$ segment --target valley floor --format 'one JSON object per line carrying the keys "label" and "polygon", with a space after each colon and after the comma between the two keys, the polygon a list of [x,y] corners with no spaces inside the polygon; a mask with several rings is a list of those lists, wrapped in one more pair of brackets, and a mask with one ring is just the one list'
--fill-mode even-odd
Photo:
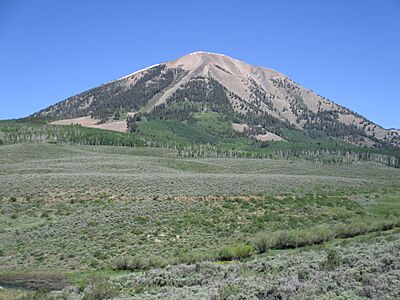
{"label": "valley floor", "polygon": [[210,158],[179,158],[173,150],[103,146],[82,146],[39,144],[17,144],[0,146],[0,283],[35,287],[68,288],[68,292],[53,292],[50,297],[44,291],[32,292],[1,290],[0,297],[19,299],[21,295],[38,299],[70,297],[93,299],[111,298],[122,299],[263,299],[355,298],[394,299],[400,296],[400,262],[397,254],[400,249],[400,170],[369,162],[362,162],[345,165],[327,165],[297,160]]}

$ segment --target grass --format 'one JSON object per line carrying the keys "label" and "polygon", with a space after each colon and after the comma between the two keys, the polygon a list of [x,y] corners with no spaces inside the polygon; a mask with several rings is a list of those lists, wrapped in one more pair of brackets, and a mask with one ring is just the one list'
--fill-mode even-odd
{"label": "grass", "polygon": [[[283,299],[330,299],[334,298],[347,299],[396,299],[400,291],[398,283],[398,266],[400,262],[398,254],[400,228],[388,231],[371,233],[348,239],[334,240],[326,244],[296,249],[290,252],[280,250],[272,255],[255,255],[245,260],[227,264],[223,263],[204,262],[174,265],[143,271],[118,273],[106,272],[88,272],[74,275],[74,282],[84,280],[79,293],[74,295],[84,299],[100,299],[113,297],[133,299],[256,299],[268,297]],[[43,289],[35,292],[12,290],[1,290],[0,295],[7,295],[7,299],[37,299],[69,299],[72,293],[60,292],[48,293]]]}
{"label": "grass", "polygon": [[142,135],[147,136],[153,137],[157,141],[172,143],[176,143],[182,145],[190,145],[194,143],[205,144],[209,143],[214,144],[218,143],[219,137],[209,132],[206,127],[198,126],[195,124],[186,123],[170,120],[151,120],[144,122],[139,123],[139,131]]}
{"label": "grass", "polygon": [[[135,200],[113,200],[103,199],[79,201],[41,201],[20,199],[16,202],[2,201],[0,219],[4,225],[0,234],[2,239],[3,265],[21,264],[21,266],[36,268],[41,267],[71,269],[93,269],[106,267],[114,264],[117,259],[126,257],[132,260],[136,257],[147,258],[154,263],[154,257],[158,257],[162,261],[170,262],[176,257],[185,257],[195,252],[213,252],[224,246],[245,243],[249,237],[261,231],[275,231],[284,229],[305,228],[318,224],[335,224],[339,222],[346,222],[367,213],[361,206],[340,198],[322,197],[313,201],[306,197],[293,201],[292,197],[278,198],[265,196],[243,197],[221,197],[212,199],[192,198],[183,198]],[[300,211],[307,202],[307,210]],[[16,214],[18,218],[12,218],[12,214]]]}
{"label": "grass", "polygon": [[[0,146],[0,282],[26,282],[32,280],[40,285],[53,278],[60,283],[60,278],[79,287],[81,297],[109,292],[99,287],[115,284],[117,292],[137,298],[157,295],[161,298],[169,298],[174,291],[183,298],[215,295],[216,299],[264,290],[271,290],[272,295],[287,295],[278,286],[289,276],[302,288],[302,282],[316,279],[316,271],[324,278],[326,272],[337,272],[349,258],[354,259],[350,250],[344,252],[335,246],[343,237],[350,241],[357,240],[359,235],[371,236],[371,247],[360,249],[370,241],[358,242],[348,247],[364,256],[392,253],[398,242],[398,233],[385,235],[382,231],[399,226],[400,210],[400,170],[371,162],[361,162],[344,165],[326,165],[303,161],[233,158],[177,158],[175,149],[101,146],[22,144]],[[360,295],[343,288],[338,294]],[[208,116],[200,116],[207,122],[216,121]],[[332,253],[321,248],[326,246],[335,248]],[[345,273],[351,283],[355,275]],[[392,280],[379,272],[381,280]],[[301,261],[300,251],[304,251],[305,261]],[[383,287],[377,284],[378,296]],[[215,283],[206,278],[208,272]],[[362,261],[352,261],[361,267]]]}
{"label": "grass", "polygon": [[234,136],[234,131],[232,125],[230,121],[223,118],[223,115],[220,114],[215,112],[202,112],[200,113],[194,113],[193,116],[196,121],[197,125],[212,131],[217,134],[224,135],[229,135]]}
{"label": "grass", "polygon": [[109,278],[110,283],[119,286],[121,295],[134,299],[259,299],[269,298],[284,299],[384,299],[396,299],[400,291],[398,283],[398,266],[399,262],[398,249],[399,243],[398,230],[365,235],[358,238],[337,241],[329,245],[297,250],[291,253],[281,252],[272,256],[259,255],[247,260],[226,264],[207,262],[189,265],[179,265],[142,272],[135,272]]}
{"label": "grass", "polygon": [[349,224],[345,224],[341,223],[336,225],[322,225],[306,229],[284,230],[259,234],[259,237],[253,241],[253,246],[258,253],[263,253],[269,250],[280,249],[286,249],[302,247],[311,245],[320,244],[338,238],[347,238],[372,232],[388,230],[393,228],[400,227],[400,217],[396,217],[398,218],[374,220],[365,220],[353,221]]}
{"label": "grass", "polygon": [[[335,195],[339,193],[351,194],[368,193],[382,193],[400,188],[394,182],[400,179],[399,171],[370,163],[360,163],[342,166],[334,165],[330,166],[308,162],[295,161],[216,158],[207,158],[189,159],[173,157],[174,150],[154,149],[147,149],[147,154],[143,156],[144,148],[75,146],[40,144],[19,144],[0,147],[1,177],[0,197],[24,197],[65,200],[90,199],[109,197],[130,199],[136,196],[214,195],[231,194],[235,195],[262,194],[276,195],[289,194],[295,195],[312,193]],[[21,190],[21,184],[29,186],[29,191]]]}
{"label": "grass", "polygon": [[19,300],[23,297],[26,296],[27,292],[23,291],[24,290],[12,289],[0,289],[0,299],[5,300]]}
{"label": "grass", "polygon": [[226,246],[222,248],[218,251],[216,256],[216,260],[228,261],[232,260],[241,259],[248,257],[252,255],[253,249],[252,245],[246,244],[238,244],[240,245],[232,246],[228,247]]}

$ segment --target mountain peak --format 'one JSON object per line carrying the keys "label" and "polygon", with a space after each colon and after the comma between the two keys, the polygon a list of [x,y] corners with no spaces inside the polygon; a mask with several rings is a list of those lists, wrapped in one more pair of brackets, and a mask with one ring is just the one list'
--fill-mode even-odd
{"label": "mountain peak", "polygon": [[238,60],[227,55],[221,53],[217,53],[205,51],[194,51],[196,52],[192,52],[182,57],[182,58],[188,56],[194,56],[207,57],[211,58],[212,57],[217,57],[215,58],[221,57],[232,60],[233,60],[244,63],[243,62],[243,61]]}
{"label": "mountain peak", "polygon": [[204,51],[196,51],[169,62],[157,64],[130,74],[119,79],[67,99],[35,114],[37,116],[51,116],[60,119],[71,119],[89,116],[102,122],[112,122],[139,113],[146,114],[147,119],[176,119],[182,121],[193,120],[198,113],[209,112],[219,114],[238,128],[246,128],[247,135],[265,137],[272,134],[288,141],[291,136],[285,136],[285,130],[293,130],[336,138],[339,137],[348,142],[364,146],[373,146],[383,142],[396,143],[400,136],[399,131],[388,131],[357,114],[301,86],[282,74],[274,70],[249,64],[223,54]]}
{"label": "mountain peak", "polygon": [[240,77],[250,75],[256,80],[260,79],[262,82],[265,76],[269,78],[276,76],[279,77],[284,77],[284,75],[272,69],[251,65],[243,61],[231,57],[224,54],[208,52],[206,51],[197,51],[188,54],[177,59],[166,63],[167,66],[171,68],[182,68],[189,71],[193,74],[196,74],[202,76],[208,76],[211,72],[214,76],[219,77],[217,74],[224,70],[225,73],[219,75],[236,75]]}
{"label": "mountain peak", "polygon": [[171,62],[169,62],[170,64],[183,63],[183,64],[189,62],[194,63],[192,62],[208,63],[208,64],[221,62],[225,61],[234,61],[245,64],[243,62],[223,54],[204,51],[196,51],[191,53],[190,53],[179,58]]}
{"label": "mountain peak", "polygon": [[218,53],[211,52],[207,51],[196,51],[192,52],[186,55],[219,55],[226,56],[226,55]]}

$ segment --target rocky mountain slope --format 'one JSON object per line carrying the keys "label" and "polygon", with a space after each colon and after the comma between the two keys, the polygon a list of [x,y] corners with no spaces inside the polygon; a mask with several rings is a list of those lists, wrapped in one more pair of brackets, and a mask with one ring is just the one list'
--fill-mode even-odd
{"label": "rocky mountain slope", "polygon": [[[196,122],[195,114],[212,112],[217,113],[220,119],[230,122],[234,131],[263,140],[286,140],[292,137],[288,132],[300,131],[314,138],[322,135],[334,138],[339,138],[356,145],[365,146],[400,145],[400,130],[387,130],[352,111],[329,100],[301,86],[281,73],[271,69],[251,65],[224,55],[206,52],[194,52],[176,60],[152,66],[69,98],[32,115],[36,116],[50,116],[60,120],[54,123],[65,124],[64,118],[73,124],[75,118],[90,117],[100,124],[125,121],[128,117],[128,130],[136,131],[136,123],[144,119],[170,119],[185,122]],[[124,126],[103,126],[104,129]]]}

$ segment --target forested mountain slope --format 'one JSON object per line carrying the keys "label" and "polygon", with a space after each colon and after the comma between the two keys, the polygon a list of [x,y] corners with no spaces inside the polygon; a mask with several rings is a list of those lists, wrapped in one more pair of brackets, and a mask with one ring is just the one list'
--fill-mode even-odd
{"label": "forested mountain slope", "polygon": [[91,116],[99,124],[127,120],[127,130],[132,132],[138,130],[138,123],[149,120],[172,120],[194,124],[210,113],[217,114],[219,122],[228,122],[230,127],[218,133],[224,136],[231,136],[238,132],[244,135],[261,140],[293,140],[293,133],[301,132],[312,138],[328,137],[337,138],[356,145],[370,147],[399,146],[400,134],[399,130],[387,130],[352,111],[329,100],[301,86],[286,76],[274,70],[250,65],[224,55],[205,52],[195,52],[182,57],[174,61],[158,64],[69,98],[34,114],[33,117],[53,117],[59,120]]}

